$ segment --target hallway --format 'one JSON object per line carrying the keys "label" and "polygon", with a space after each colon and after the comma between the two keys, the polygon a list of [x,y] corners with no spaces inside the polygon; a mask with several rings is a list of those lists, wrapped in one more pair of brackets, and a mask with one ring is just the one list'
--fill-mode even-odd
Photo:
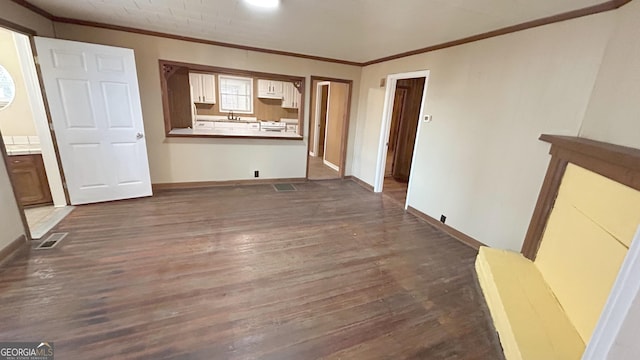
{"label": "hallway", "polygon": [[316,157],[308,156],[309,165],[308,172],[309,170],[308,177],[309,180],[318,180],[339,179],[340,177],[338,171],[335,170],[328,166],[323,163],[323,157]]}

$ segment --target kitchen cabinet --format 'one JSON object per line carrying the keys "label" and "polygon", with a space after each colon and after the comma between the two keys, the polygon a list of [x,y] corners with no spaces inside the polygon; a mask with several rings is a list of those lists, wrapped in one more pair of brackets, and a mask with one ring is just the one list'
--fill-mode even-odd
{"label": "kitchen cabinet", "polygon": [[283,95],[283,82],[279,81],[260,79],[258,79],[258,98],[277,99],[282,99]]}
{"label": "kitchen cabinet", "polygon": [[216,102],[215,79],[215,74],[193,73],[189,72],[189,80],[191,88],[191,93],[192,103],[215,104]]}
{"label": "kitchen cabinet", "polygon": [[289,82],[283,82],[283,97],[282,108],[299,109],[300,94],[298,90],[293,83]]}
{"label": "kitchen cabinet", "polygon": [[23,206],[39,205],[52,203],[52,198],[41,154],[30,154],[28,155],[16,155],[8,157],[9,172],[12,177],[18,199]]}

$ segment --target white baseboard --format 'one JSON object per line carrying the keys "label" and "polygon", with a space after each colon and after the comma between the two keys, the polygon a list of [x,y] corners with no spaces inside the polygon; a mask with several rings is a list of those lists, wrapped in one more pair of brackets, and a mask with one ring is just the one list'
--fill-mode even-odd
{"label": "white baseboard", "polygon": [[325,159],[323,159],[323,163],[327,166],[333,169],[334,170],[339,172],[340,171],[338,166],[332,163]]}

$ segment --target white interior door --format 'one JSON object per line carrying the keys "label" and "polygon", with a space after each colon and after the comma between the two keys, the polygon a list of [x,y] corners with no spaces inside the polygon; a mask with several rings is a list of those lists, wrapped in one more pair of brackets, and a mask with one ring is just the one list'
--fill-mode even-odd
{"label": "white interior door", "polygon": [[40,37],[35,37],[36,47],[62,165],[70,198],[72,204],[82,204],[148,196],[152,194],[134,54],[132,49],[121,48]]}

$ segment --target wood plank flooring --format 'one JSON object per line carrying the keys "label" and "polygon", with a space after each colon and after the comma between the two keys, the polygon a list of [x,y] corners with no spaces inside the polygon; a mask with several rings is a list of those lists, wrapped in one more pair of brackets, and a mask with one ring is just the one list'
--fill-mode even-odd
{"label": "wood plank flooring", "polygon": [[385,177],[383,185],[383,193],[396,201],[403,207],[404,207],[406,201],[406,197],[407,193],[408,183],[400,182],[391,177]]}
{"label": "wood plank flooring", "polygon": [[309,180],[316,180],[339,179],[340,177],[339,172],[331,168],[323,163],[323,157],[316,157],[308,156],[309,168],[308,176]]}
{"label": "wood plank flooring", "polygon": [[77,207],[55,230],[70,233],[57,247],[50,250],[32,250],[28,259],[19,259],[0,270],[0,339],[4,341],[54,341],[57,359],[466,359],[502,359],[501,351],[474,274],[475,251],[402,210],[398,204],[387,197],[367,191],[353,182],[336,180],[296,184],[297,192],[276,192],[268,185],[163,192],[149,198]]}

